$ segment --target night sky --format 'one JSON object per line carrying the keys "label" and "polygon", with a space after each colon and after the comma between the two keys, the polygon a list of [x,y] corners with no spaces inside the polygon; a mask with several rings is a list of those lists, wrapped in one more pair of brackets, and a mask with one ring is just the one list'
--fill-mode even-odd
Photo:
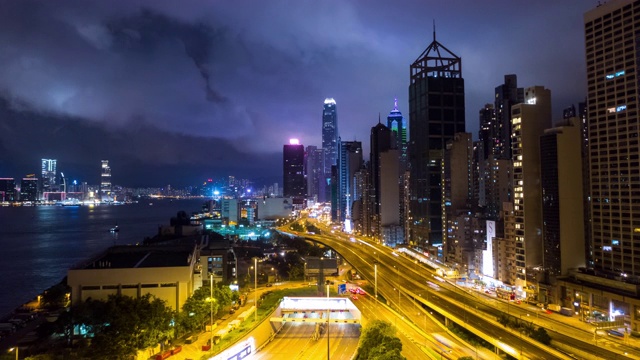
{"label": "night sky", "polygon": [[59,171],[76,180],[98,183],[101,158],[111,161],[114,183],[127,186],[196,184],[207,178],[232,175],[254,179],[260,183],[281,182],[282,145],[295,136],[305,145],[321,145],[321,109],[326,96],[337,101],[339,133],[346,140],[360,140],[368,158],[370,128],[377,123],[379,112],[384,120],[397,96],[400,110],[408,116],[409,66],[433,40],[433,23],[435,19],[438,41],[462,58],[462,70],[465,81],[467,130],[477,138],[479,109],[486,103],[493,103],[494,88],[502,83],[504,74],[517,73],[519,87],[542,85],[552,90],[554,120],[560,118],[562,109],[585,99],[586,85],[582,14],[596,6],[597,1],[558,0],[514,1],[469,1],[295,0],[241,1],[205,0],[183,1],[58,1],[0,0],[0,176],[21,177],[29,173],[38,173],[40,158],[57,158]]}

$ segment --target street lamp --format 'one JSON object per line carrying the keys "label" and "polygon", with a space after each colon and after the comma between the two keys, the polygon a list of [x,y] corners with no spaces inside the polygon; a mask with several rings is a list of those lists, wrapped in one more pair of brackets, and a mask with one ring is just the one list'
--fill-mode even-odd
{"label": "street lamp", "polygon": [[16,345],[16,347],[12,348],[9,349],[9,352],[13,352],[11,351],[15,350],[15,359],[18,360],[19,358],[19,349]]}

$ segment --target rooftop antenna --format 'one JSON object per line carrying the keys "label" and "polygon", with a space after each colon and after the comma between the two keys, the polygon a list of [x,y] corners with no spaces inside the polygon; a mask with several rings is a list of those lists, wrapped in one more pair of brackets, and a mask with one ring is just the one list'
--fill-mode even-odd
{"label": "rooftop antenna", "polygon": [[398,110],[397,102],[397,98],[398,97],[394,98],[394,110]]}
{"label": "rooftop antenna", "polygon": [[436,39],[436,32],[435,19],[433,19],[433,40],[435,43]]}
{"label": "rooftop antenna", "polygon": [[381,122],[381,116],[379,111],[379,125]]}

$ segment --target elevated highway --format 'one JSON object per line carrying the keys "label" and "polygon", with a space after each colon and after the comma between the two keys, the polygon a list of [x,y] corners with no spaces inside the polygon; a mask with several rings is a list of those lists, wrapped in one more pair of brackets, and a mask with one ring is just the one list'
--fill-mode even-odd
{"label": "elevated highway", "polygon": [[[505,312],[496,303],[476,294],[472,294],[450,283],[437,281],[433,269],[404,257],[387,247],[361,240],[355,240],[351,237],[340,233],[333,234],[324,226],[325,234],[296,234],[330,247],[336,251],[373,284],[375,280],[375,270],[377,270],[378,291],[392,303],[399,292],[414,299],[445,323],[452,321],[473,332],[499,349],[517,358],[533,358],[538,359],[567,358],[571,357],[538,343],[524,334],[498,324],[495,320]],[[554,340],[575,348],[580,349],[596,358],[640,358],[640,354],[634,352],[634,348],[604,348],[593,343],[593,334],[585,334],[571,327],[563,328],[563,323],[546,324],[537,319],[535,324],[542,325],[547,329]],[[514,316],[526,322],[537,313],[513,307],[509,316]],[[289,229],[280,229],[292,233]]]}

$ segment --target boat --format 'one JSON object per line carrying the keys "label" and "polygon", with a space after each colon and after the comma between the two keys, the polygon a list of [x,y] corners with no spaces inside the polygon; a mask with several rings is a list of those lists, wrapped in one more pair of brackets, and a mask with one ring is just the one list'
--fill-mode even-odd
{"label": "boat", "polygon": [[116,233],[119,232],[120,229],[119,229],[118,225],[113,226],[115,227],[110,228],[110,232],[112,233]]}

